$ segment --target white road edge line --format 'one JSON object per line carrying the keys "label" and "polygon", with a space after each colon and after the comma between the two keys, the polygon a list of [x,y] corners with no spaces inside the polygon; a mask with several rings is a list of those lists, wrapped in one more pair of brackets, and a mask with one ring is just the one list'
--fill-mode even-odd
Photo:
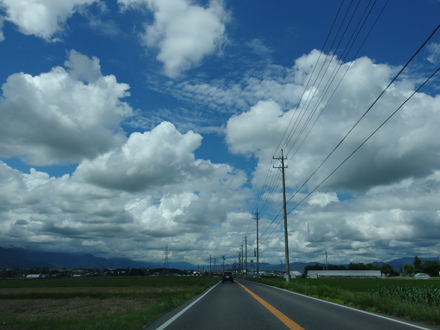
{"label": "white road edge line", "polygon": [[162,330],[166,328],[167,327],[179,317],[183,314],[199,301],[205,296],[221,282],[218,282],[217,284],[212,287],[207,291],[200,297],[188,306],[173,317],[156,329],[157,330]]}
{"label": "white road edge line", "polygon": [[309,296],[292,291],[289,290],[276,287],[261,283],[256,282],[255,283],[273,288],[284,291],[289,293],[316,300],[333,305],[344,308],[361,313],[362,313],[374,316],[380,318],[384,319],[401,324],[402,324],[419,329],[426,330],[432,330],[429,328],[427,328],[408,323],[387,317],[370,312],[358,309],[353,307],[347,306],[317,298]]}

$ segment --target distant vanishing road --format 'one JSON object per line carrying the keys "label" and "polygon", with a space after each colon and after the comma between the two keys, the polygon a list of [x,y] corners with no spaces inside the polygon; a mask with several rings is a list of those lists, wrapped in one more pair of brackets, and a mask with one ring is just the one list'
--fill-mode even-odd
{"label": "distant vanishing road", "polygon": [[153,322],[145,330],[156,329],[179,330],[232,330],[236,329],[257,330],[302,329],[309,330],[320,329],[331,330],[375,330],[379,329],[394,330],[425,329],[438,329],[438,328],[416,323],[408,323],[407,321],[378,314],[369,313],[352,308],[320,300],[238,278],[235,283],[219,283],[202,295],[190,301]]}

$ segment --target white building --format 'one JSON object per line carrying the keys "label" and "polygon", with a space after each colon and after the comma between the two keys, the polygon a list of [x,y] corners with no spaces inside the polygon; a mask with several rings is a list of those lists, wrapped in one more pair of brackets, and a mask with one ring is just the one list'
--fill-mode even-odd
{"label": "white building", "polygon": [[307,273],[307,278],[313,279],[322,278],[377,278],[381,278],[381,270],[309,270]]}

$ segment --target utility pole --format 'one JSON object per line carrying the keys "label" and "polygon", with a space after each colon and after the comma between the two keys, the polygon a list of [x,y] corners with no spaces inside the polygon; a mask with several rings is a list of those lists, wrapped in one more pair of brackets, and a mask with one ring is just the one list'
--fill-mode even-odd
{"label": "utility pole", "polygon": [[285,168],[287,168],[288,167],[284,165],[284,160],[288,158],[283,157],[283,149],[281,149],[281,157],[275,158],[274,156],[273,159],[281,160],[281,166],[279,167],[273,167],[281,169],[282,174],[283,190],[283,198],[284,220],[284,230],[285,246],[285,250],[286,272],[286,282],[290,282],[289,256],[288,241],[287,217],[286,204],[285,178]]}
{"label": "utility pole", "polygon": [[325,270],[328,270],[328,264],[329,266],[328,259],[328,254],[326,249],[325,253],[326,259],[326,266]]}
{"label": "utility pole", "polygon": [[165,257],[164,266],[163,274],[162,274],[163,276],[168,275],[169,275],[169,267],[168,250],[168,245],[166,245]]}
{"label": "utility pole", "polygon": [[225,271],[224,267],[225,261],[225,256],[222,256],[223,260],[223,271],[222,269],[223,273]]}
{"label": "utility pole", "polygon": [[247,264],[248,266],[247,257],[247,236],[245,236],[245,264],[246,272],[246,276],[247,278],[248,271]]}
{"label": "utility pole", "polygon": [[238,262],[237,266],[238,270],[237,269],[238,276],[241,272],[241,264],[242,266],[241,261],[241,254],[239,251],[238,256]]}
{"label": "utility pole", "polygon": [[212,276],[211,267],[211,254],[210,256],[210,265],[209,276]]}
{"label": "utility pole", "polygon": [[244,260],[244,252],[243,243],[241,246],[241,265],[240,263],[241,269],[241,273],[243,277],[244,264],[243,266]]}
{"label": "utility pole", "polygon": [[252,219],[256,219],[256,223],[257,235],[256,234],[257,240],[256,256],[257,258],[257,279],[259,279],[259,236],[258,225],[259,215],[258,208],[256,213],[252,213],[256,215],[256,217]]}

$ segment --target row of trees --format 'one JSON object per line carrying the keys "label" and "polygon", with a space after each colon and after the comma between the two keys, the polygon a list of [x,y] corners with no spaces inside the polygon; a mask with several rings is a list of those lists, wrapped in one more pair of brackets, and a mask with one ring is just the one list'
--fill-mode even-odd
{"label": "row of trees", "polygon": [[[437,261],[433,261],[429,260],[424,262],[419,258],[416,255],[412,264],[404,264],[403,268],[398,271],[393,268],[390,264],[385,263],[380,266],[370,263],[366,264],[362,263],[351,263],[347,266],[341,265],[340,266],[334,265],[329,265],[324,269],[331,270],[379,270],[383,273],[387,274],[391,276],[396,276],[403,272],[409,274],[422,273],[426,273],[432,276],[439,276],[440,269],[440,265]],[[323,270],[323,266],[316,264],[316,265],[305,266],[305,271],[312,270]]]}
{"label": "row of trees", "polygon": [[[366,264],[362,263],[350,263],[348,266],[340,265],[339,266],[335,265],[328,265],[325,270],[379,270],[383,273],[391,275],[400,275],[398,274],[400,273],[393,269],[393,267],[389,264],[383,264],[380,266],[375,265],[370,263]],[[316,264],[316,265],[305,266],[305,271],[312,270],[322,270],[324,266],[320,265]]]}
{"label": "row of trees", "polygon": [[426,273],[430,275],[431,276],[439,276],[440,268],[440,264],[436,261],[428,260],[424,262],[419,258],[416,255],[414,259],[412,266],[411,264],[404,264],[403,269],[405,273]]}
{"label": "row of trees", "polygon": [[44,267],[22,268],[14,268],[6,267],[4,268],[0,268],[0,279],[5,278],[24,278],[29,274],[43,274],[49,278],[61,278],[77,276],[93,276],[97,277],[106,276],[141,276],[164,275],[178,274],[179,275],[190,275],[196,273],[200,273],[193,270],[186,270],[162,268],[149,269],[143,268],[123,268],[111,269],[103,268],[81,269],[68,269],[62,268],[60,269]]}

